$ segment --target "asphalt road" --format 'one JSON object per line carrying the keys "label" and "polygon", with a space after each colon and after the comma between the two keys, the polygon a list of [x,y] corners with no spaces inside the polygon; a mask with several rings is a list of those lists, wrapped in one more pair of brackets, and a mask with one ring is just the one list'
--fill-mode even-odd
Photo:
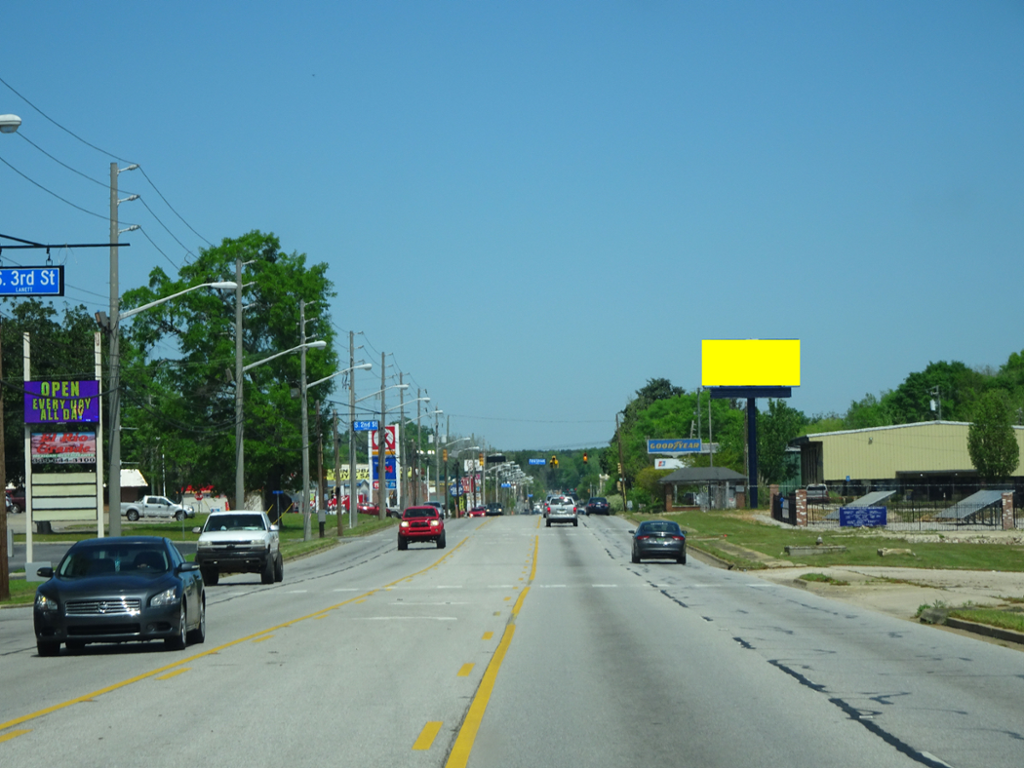
{"label": "asphalt road", "polygon": [[578,527],[543,528],[539,516],[449,521],[448,550],[422,546],[396,552],[393,532],[351,541],[330,552],[286,565],[284,583],[265,587],[254,576],[232,576],[209,590],[207,642],[177,653],[156,646],[88,647],[82,654],[36,657],[29,609],[0,610],[0,764],[16,766],[169,766],[204,764],[223,766],[616,766],[1020,766],[1024,752],[1024,668],[1021,653],[824,599],[814,594],[701,564],[629,563],[627,523],[616,518],[585,518]]}

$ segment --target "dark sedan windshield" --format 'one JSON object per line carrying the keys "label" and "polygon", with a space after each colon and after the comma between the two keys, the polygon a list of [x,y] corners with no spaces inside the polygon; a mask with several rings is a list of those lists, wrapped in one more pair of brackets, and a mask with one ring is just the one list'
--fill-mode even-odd
{"label": "dark sedan windshield", "polygon": [[122,545],[111,548],[93,547],[73,549],[69,551],[58,567],[57,576],[65,579],[85,578],[118,573],[151,574],[166,573],[170,568],[170,562],[166,551],[146,544]]}

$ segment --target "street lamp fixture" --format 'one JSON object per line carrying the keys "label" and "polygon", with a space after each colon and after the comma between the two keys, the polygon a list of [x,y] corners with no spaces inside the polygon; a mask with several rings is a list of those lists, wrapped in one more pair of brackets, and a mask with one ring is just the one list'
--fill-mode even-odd
{"label": "street lamp fixture", "polygon": [[7,133],[7,134],[16,132],[21,124],[21,118],[13,114],[0,115],[0,133]]}
{"label": "street lamp fixture", "polygon": [[111,308],[112,314],[109,320],[109,328],[111,336],[110,377],[111,401],[110,461],[108,489],[109,523],[109,536],[121,536],[120,504],[121,498],[120,463],[120,398],[118,389],[120,385],[120,366],[119,343],[120,321],[193,291],[203,288],[212,288],[222,290],[235,290],[236,284],[232,282],[212,282],[194,286],[125,312],[120,312],[117,294],[112,294]]}

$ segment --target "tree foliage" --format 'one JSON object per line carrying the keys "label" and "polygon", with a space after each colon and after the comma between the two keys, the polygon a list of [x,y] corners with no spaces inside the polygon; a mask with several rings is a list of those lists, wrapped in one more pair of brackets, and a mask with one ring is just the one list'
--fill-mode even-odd
{"label": "tree foliage", "polygon": [[757,434],[758,442],[758,473],[762,481],[767,484],[785,482],[789,477],[789,468],[786,462],[786,449],[792,439],[798,436],[801,428],[806,420],[803,413],[791,407],[783,400],[768,399],[768,412],[758,412]]}
{"label": "tree foliage", "polygon": [[1012,413],[1008,397],[1003,391],[993,390],[982,396],[975,410],[975,417],[968,431],[968,450],[973,465],[983,479],[990,481],[1003,479],[1011,475],[1016,469],[1019,463],[1020,451],[1012,425]]}
{"label": "tree foliage", "polygon": [[[122,422],[136,430],[123,440],[122,456],[145,463],[157,440],[174,471],[172,485],[212,486],[222,491],[233,492],[235,465],[235,318],[234,293],[200,289],[136,315],[123,331]],[[306,380],[312,382],[330,375],[340,367],[332,345],[335,334],[328,316],[330,299],[335,295],[326,276],[326,263],[308,264],[305,254],[283,252],[276,236],[255,231],[200,252],[199,258],[183,267],[175,281],[158,268],[151,272],[148,286],[124,293],[124,308],[134,307],[198,284],[235,280],[236,260],[242,260],[244,289],[243,362],[248,365],[301,345],[300,302],[306,302],[306,339],[325,339],[328,348],[306,352]],[[264,489],[266,505],[273,490],[296,487],[302,457],[300,400],[292,395],[301,382],[300,353],[284,355],[248,371],[244,385],[245,487]],[[314,402],[320,399],[323,424],[330,424],[325,401],[335,383],[329,380],[309,392],[309,424],[315,424]]]}

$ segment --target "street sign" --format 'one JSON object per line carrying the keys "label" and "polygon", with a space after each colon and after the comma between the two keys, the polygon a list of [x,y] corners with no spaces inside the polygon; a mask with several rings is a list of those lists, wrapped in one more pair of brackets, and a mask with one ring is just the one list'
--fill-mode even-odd
{"label": "street sign", "polygon": [[0,268],[0,296],[64,296],[64,266],[52,266],[40,267],[6,267]]}
{"label": "street sign", "polygon": [[373,420],[371,421],[356,421],[352,422],[352,431],[374,431],[378,430],[378,421]]}
{"label": "street sign", "polygon": [[528,460],[529,465],[545,466],[546,460],[542,458],[532,458]]}

